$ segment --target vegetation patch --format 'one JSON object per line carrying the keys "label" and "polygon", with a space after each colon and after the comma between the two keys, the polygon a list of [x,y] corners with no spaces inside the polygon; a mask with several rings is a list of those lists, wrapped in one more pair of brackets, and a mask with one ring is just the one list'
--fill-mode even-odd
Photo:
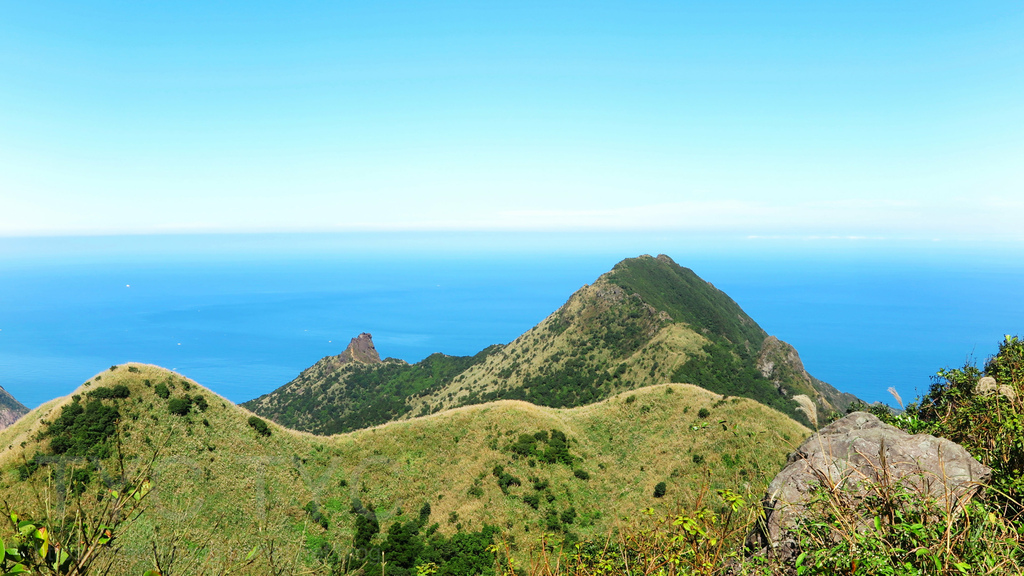
{"label": "vegetation patch", "polygon": [[117,431],[117,424],[121,416],[117,407],[105,404],[99,400],[90,400],[84,405],[77,399],[63,407],[59,416],[49,426],[42,436],[50,438],[50,450],[55,454],[74,456],[105,458],[110,454],[109,440]]}

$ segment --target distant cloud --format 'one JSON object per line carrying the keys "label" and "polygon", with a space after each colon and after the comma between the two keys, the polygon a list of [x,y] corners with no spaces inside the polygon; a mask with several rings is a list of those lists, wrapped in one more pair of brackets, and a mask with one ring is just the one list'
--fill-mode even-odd
{"label": "distant cloud", "polygon": [[328,209],[322,214],[304,214],[307,220],[296,222],[267,218],[257,225],[254,218],[221,222],[206,218],[192,222],[174,222],[175,216],[92,227],[69,227],[50,229],[26,229],[0,222],[0,236],[29,235],[272,232],[411,231],[665,231],[695,233],[725,233],[755,239],[874,241],[911,238],[919,240],[967,239],[1024,242],[1024,200],[995,196],[978,199],[966,198],[929,202],[901,199],[851,199],[796,201],[744,200],[700,200],[572,209],[496,208],[487,204],[467,205],[454,210],[451,204],[421,211],[396,205],[395,210],[363,211],[336,219]]}

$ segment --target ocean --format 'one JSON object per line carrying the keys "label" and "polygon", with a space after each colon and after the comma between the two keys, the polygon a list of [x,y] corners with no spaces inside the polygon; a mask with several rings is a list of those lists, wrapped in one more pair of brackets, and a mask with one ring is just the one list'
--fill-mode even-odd
{"label": "ocean", "polygon": [[29,408],[65,394],[111,365],[132,361],[156,364],[178,371],[237,403],[277,389],[321,357],[340,353],[353,336],[369,331],[380,354],[415,362],[434,352],[468,356],[493,343],[507,343],[557,309],[574,292],[628,256],[664,252],[731,296],[768,332],[796,346],[809,373],[865,400],[895,403],[885,389],[895,387],[906,402],[927,391],[936,370],[992,356],[1004,334],[1019,334],[1024,326],[1024,261],[1012,251],[947,250],[943,247],[815,245],[665,236],[577,235],[567,237],[444,235],[422,233],[405,235],[240,235],[0,239],[0,384]]}

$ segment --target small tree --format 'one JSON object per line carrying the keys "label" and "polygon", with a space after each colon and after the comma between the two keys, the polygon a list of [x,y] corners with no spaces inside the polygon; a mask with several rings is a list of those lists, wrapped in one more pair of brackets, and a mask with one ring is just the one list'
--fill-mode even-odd
{"label": "small tree", "polygon": [[666,483],[663,481],[657,484],[654,489],[653,496],[656,498],[662,498],[666,493],[667,488]]}
{"label": "small tree", "polygon": [[267,425],[265,421],[256,416],[250,416],[248,420],[248,425],[251,427],[261,436],[267,437],[271,435],[271,430]]}

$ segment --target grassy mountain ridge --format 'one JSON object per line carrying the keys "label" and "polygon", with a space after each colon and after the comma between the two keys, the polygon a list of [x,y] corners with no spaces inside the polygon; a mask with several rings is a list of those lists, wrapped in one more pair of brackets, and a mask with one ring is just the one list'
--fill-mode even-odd
{"label": "grassy mountain ridge", "polygon": [[347,432],[401,418],[414,409],[408,399],[440,388],[473,365],[480,362],[499,347],[492,346],[473,356],[458,357],[435,353],[414,364],[392,358],[374,362],[338,360],[343,357],[350,358],[351,343],[343,355],[323,358],[280,389],[242,404],[243,406],[290,428],[326,435]]}
{"label": "grassy mountain ridge", "polygon": [[292,427],[317,433],[343,431],[462,406],[502,399],[516,399],[551,407],[571,407],[592,403],[630,389],[669,382],[692,383],[722,394],[749,397],[810,423],[798,410],[794,396],[806,395],[817,405],[819,414],[842,413],[855,399],[808,375],[793,348],[768,334],[723,292],[665,256],[642,256],[624,260],[594,282],[574,293],[562,307],[509,344],[493,346],[470,358],[445,357],[443,375],[436,374],[437,354],[411,367],[400,363],[304,373],[292,383],[243,405],[259,414]]}
{"label": "grassy mountain ridge", "polygon": [[[655,503],[651,492],[660,481],[667,484],[666,502],[684,501],[701,481],[727,487],[746,486],[754,498],[809,431],[786,416],[747,399],[722,397],[688,385],[663,385],[620,394],[595,404],[560,411],[513,400],[467,407],[329,437],[296,432],[269,423],[266,436],[250,423],[252,414],[180,375],[152,366],[130,364],[100,374],[69,396],[39,407],[0,436],[0,498],[21,515],[38,515],[47,500],[53,510],[71,513],[76,497],[85,511],[101,506],[105,486],[113,486],[157,455],[149,475],[153,488],[137,521],[116,532],[119,547],[113,574],[139,574],[160,559],[165,573],[212,572],[224,563],[243,562],[250,551],[256,556],[246,573],[270,573],[271,566],[322,573],[348,557],[357,534],[355,504],[373,513],[382,531],[369,539],[370,546],[384,545],[389,527],[414,521],[426,503],[435,541],[495,525],[504,541],[529,549],[536,535],[550,531],[562,538],[602,536],[623,517]],[[86,433],[75,419],[111,411],[118,413],[113,434],[90,445],[107,444],[109,452],[75,455],[72,447],[55,454],[58,435]]]}

